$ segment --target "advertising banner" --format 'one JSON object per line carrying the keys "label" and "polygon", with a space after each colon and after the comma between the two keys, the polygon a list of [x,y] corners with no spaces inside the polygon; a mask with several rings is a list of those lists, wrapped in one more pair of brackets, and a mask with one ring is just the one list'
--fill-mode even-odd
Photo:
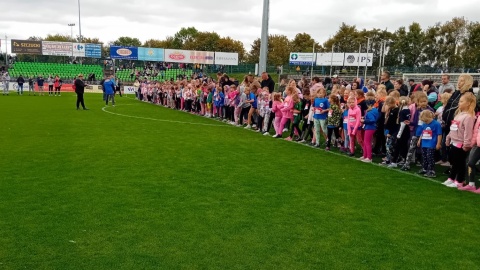
{"label": "advertising banner", "polygon": [[42,42],[40,41],[20,40],[11,39],[11,51],[12,53],[25,54],[42,54]]}
{"label": "advertising banner", "polygon": [[42,54],[44,55],[59,56],[72,56],[73,44],[74,43],[68,42],[64,42],[46,41],[42,41]]}
{"label": "advertising banner", "polygon": [[366,66],[371,67],[373,63],[373,53],[369,53],[368,55],[365,53],[345,53],[344,60],[344,66]]}
{"label": "advertising banner", "polygon": [[86,45],[83,43],[73,43],[73,51],[72,56],[77,57],[85,57],[85,51]]}
{"label": "advertising banner", "polygon": [[316,65],[319,66],[343,66],[344,64],[344,60],[345,54],[343,53],[333,53],[333,56],[332,53],[317,53],[316,60]]}
{"label": "advertising banner", "polygon": [[290,65],[311,65],[315,63],[315,54],[313,53],[290,53],[290,56],[289,61]]}
{"label": "advertising banner", "polygon": [[237,66],[239,61],[239,58],[238,53],[229,53],[219,52],[215,52],[215,64],[220,65],[233,65]]}
{"label": "advertising banner", "polygon": [[120,59],[133,60],[137,60],[138,58],[138,47],[115,46],[114,46],[110,46],[110,57],[113,59]]}
{"label": "advertising banner", "polygon": [[214,52],[204,51],[190,51],[190,61],[191,59],[192,63],[199,64],[214,64],[215,57],[215,53]]}
{"label": "advertising banner", "polygon": [[193,51],[186,50],[166,49],[165,50],[165,62],[182,63],[193,63],[192,59],[190,59],[191,53]]}
{"label": "advertising banner", "polygon": [[102,45],[100,44],[85,44],[85,55],[86,57],[95,58],[101,58],[102,56]]}
{"label": "advertising banner", "polygon": [[124,86],[123,90],[124,94],[135,94],[136,92],[136,90],[134,86]]}
{"label": "advertising banner", "polygon": [[164,49],[162,48],[149,48],[139,47],[138,50],[138,60],[145,61],[154,61],[159,62],[164,61]]}

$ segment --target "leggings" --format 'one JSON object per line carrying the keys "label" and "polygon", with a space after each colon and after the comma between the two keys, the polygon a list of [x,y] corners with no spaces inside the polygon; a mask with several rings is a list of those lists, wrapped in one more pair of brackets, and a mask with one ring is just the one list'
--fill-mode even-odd
{"label": "leggings", "polygon": [[274,128],[277,135],[282,133],[283,128],[281,127],[281,123],[282,117],[280,116],[276,116],[274,120]]}
{"label": "leggings", "polygon": [[305,120],[303,126],[306,129],[302,130],[302,138],[303,140],[307,140],[309,136],[313,139],[313,130],[312,132],[313,126],[313,122],[308,123],[308,125],[306,121]]}
{"label": "leggings", "polygon": [[423,164],[423,170],[425,170],[427,172],[434,172],[435,161],[434,160],[435,149],[429,148],[422,148]]}
{"label": "leggings", "polygon": [[[280,127],[283,129],[284,126],[285,128],[285,124],[289,121],[291,121],[291,119],[283,117],[282,118],[280,123]],[[282,132],[276,134],[281,136],[282,134]]]}
{"label": "leggings", "polygon": [[62,87],[55,87],[55,96],[58,92],[58,95],[60,95],[60,88]]}
{"label": "leggings", "polygon": [[365,130],[364,138],[363,143],[363,157],[371,160],[372,158],[372,140],[374,136],[375,130]]}
{"label": "leggings", "polygon": [[269,130],[269,123],[270,125],[273,121],[273,119],[271,119],[271,113],[267,111],[265,114],[263,124],[263,130],[261,131],[266,132],[270,131]]}
{"label": "leggings", "polygon": [[292,128],[290,133],[290,137],[293,138],[294,132],[296,130],[301,138],[301,131],[299,127],[299,125],[300,121],[293,121]]}
{"label": "leggings", "polygon": [[386,141],[386,161],[388,162],[392,162],[393,156],[393,154],[395,142],[396,137],[392,136],[387,136]]}
{"label": "leggings", "polygon": [[332,139],[333,132],[334,133],[337,140],[338,141],[340,137],[339,128],[340,127],[327,127],[327,147],[330,148]]}
{"label": "leggings", "polygon": [[395,163],[399,161],[399,156],[403,157],[401,158],[406,158],[408,151],[409,144],[408,143],[409,137],[409,133],[408,131],[404,131],[402,135],[399,139],[397,139],[394,149],[392,162]]}
{"label": "leggings", "polygon": [[467,165],[468,165],[468,178],[470,183],[475,183],[475,185],[478,189],[480,183],[479,182],[476,176],[476,164],[480,159],[480,148],[476,146],[474,146],[470,153]]}
{"label": "leggings", "polygon": [[462,148],[458,148],[452,145],[450,148],[449,158],[450,156],[450,162],[452,166],[450,172],[449,178],[455,180],[460,183],[462,183],[465,181],[466,169],[467,158],[469,153],[468,151],[464,151]]}
{"label": "leggings", "polygon": [[186,104],[185,104],[186,106],[185,107],[186,111],[190,112],[192,109],[192,104],[193,100],[189,99],[187,101],[186,99]]}
{"label": "leggings", "polygon": [[248,113],[250,109],[250,105],[249,107],[243,108],[241,109],[240,116],[240,124],[242,125],[246,115],[248,118]]}
{"label": "leggings", "polygon": [[54,89],[53,85],[49,85],[48,87],[49,95],[53,94],[53,89]]}

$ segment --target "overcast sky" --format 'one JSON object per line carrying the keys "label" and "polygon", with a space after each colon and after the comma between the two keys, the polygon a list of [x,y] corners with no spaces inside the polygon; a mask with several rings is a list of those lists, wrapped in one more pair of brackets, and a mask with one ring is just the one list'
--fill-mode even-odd
{"label": "overcast sky", "polygon": [[[182,27],[194,26],[200,31],[214,31],[223,36],[228,36],[243,42],[247,51],[249,51],[253,40],[260,37],[261,31],[263,0],[134,0],[80,0],[82,34],[86,37],[97,37],[104,43],[114,40],[121,36],[137,37],[143,42],[151,38],[162,39],[173,35]],[[342,22],[355,26],[359,29],[387,28],[392,31],[402,26],[408,26],[413,21],[418,21],[424,28],[438,22],[445,22],[456,16],[464,16],[471,21],[480,21],[479,0],[351,0],[321,1],[315,0],[270,0],[270,34],[283,34],[292,39],[299,31],[308,33],[321,44],[336,32]],[[0,0],[0,6],[4,8],[0,16],[0,37],[2,41],[1,51],[5,53],[5,33],[9,39],[25,39],[31,36],[39,36],[44,37],[48,34],[70,34],[70,27],[66,25],[74,22],[73,35],[78,35],[78,0]]]}

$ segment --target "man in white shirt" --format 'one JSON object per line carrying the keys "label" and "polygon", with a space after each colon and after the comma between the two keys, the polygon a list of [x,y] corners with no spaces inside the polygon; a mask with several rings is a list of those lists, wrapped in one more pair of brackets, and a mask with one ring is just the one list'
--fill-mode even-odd
{"label": "man in white shirt", "polygon": [[446,89],[450,89],[455,90],[455,87],[450,82],[450,76],[447,74],[443,74],[442,77],[442,84],[439,86],[438,91],[439,89],[439,94],[443,94],[444,93]]}

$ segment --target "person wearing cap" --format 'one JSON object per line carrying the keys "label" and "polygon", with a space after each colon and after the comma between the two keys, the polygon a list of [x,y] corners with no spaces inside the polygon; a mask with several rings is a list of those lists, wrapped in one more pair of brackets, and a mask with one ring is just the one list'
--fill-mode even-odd
{"label": "person wearing cap", "polygon": [[77,94],[77,98],[76,105],[78,111],[79,109],[79,105],[81,104],[84,110],[88,110],[89,109],[85,107],[84,100],[84,90],[87,85],[86,85],[84,81],[83,74],[79,74],[77,79],[76,79],[74,83],[75,89],[75,93]]}

